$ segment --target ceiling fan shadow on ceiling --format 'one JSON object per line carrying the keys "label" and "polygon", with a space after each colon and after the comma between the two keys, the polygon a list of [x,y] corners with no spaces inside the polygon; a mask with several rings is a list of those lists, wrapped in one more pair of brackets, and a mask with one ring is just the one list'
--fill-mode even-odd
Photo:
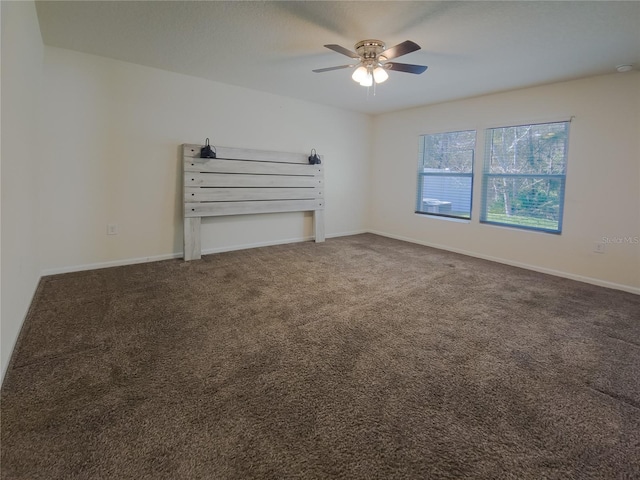
{"label": "ceiling fan shadow on ceiling", "polygon": [[427,70],[428,66],[393,62],[388,61],[421,49],[420,45],[408,40],[386,50],[385,43],[379,40],[370,39],[361,41],[355,44],[355,52],[335,44],[323,45],[327,48],[358,61],[357,63],[317,69],[312,72],[319,73],[348,68],[356,68],[351,78],[362,86],[369,87],[375,84],[380,84],[388,79],[387,70],[416,74],[420,74]]}

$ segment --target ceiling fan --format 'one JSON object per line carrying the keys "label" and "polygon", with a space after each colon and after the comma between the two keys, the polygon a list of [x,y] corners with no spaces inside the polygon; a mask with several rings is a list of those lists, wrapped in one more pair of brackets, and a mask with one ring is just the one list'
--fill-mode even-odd
{"label": "ceiling fan", "polygon": [[416,74],[420,74],[427,70],[428,66],[400,63],[387,61],[418,50],[422,48],[414,42],[408,40],[386,50],[385,43],[379,40],[370,39],[361,41],[355,44],[355,52],[335,44],[323,45],[327,48],[358,61],[358,63],[312,70],[316,73],[321,73],[334,70],[357,67],[352,76],[353,80],[364,86],[369,86],[387,81],[388,75],[387,70]]}

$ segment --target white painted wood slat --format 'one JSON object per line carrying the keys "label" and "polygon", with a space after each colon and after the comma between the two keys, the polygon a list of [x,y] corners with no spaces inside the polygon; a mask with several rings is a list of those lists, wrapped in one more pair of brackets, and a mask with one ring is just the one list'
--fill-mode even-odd
{"label": "white painted wood slat", "polygon": [[[212,145],[212,148],[215,148],[217,158],[221,159],[238,160],[247,160],[282,163],[296,163],[309,165],[308,158],[308,154],[293,153],[285,152],[277,152],[262,150],[257,150],[225,147]],[[186,144],[183,147],[184,157],[195,157],[199,158],[202,145]]]}
{"label": "white painted wood slat", "polygon": [[232,174],[202,173],[200,172],[185,172],[185,187],[190,186],[213,187],[287,187],[291,188],[302,187],[314,187],[321,186],[323,182],[322,177],[294,176],[268,175]]}
{"label": "white painted wood slat", "polygon": [[185,187],[184,198],[185,202],[238,201],[261,200],[285,200],[308,199],[318,199],[324,197],[324,189],[319,187],[313,188],[215,188]]}
{"label": "white painted wood slat", "polygon": [[246,214],[268,213],[302,211],[314,211],[324,209],[324,200],[277,200],[275,201],[257,201],[235,202],[213,202],[191,203],[185,203],[185,210],[184,214],[185,218],[211,216],[239,215]]}
{"label": "white painted wood slat", "polygon": [[214,159],[208,159],[194,158],[192,159],[185,159],[184,172],[201,172],[222,173],[245,174],[286,175],[314,176],[323,175],[323,165],[295,164],[252,161],[238,160]]}

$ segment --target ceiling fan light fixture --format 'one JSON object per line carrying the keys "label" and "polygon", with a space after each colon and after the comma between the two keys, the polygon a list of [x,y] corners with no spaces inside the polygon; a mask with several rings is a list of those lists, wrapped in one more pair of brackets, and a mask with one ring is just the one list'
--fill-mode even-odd
{"label": "ceiling fan light fixture", "polygon": [[363,66],[359,66],[354,72],[352,75],[352,78],[355,82],[360,83],[365,79],[368,73],[366,68]]}
{"label": "ceiling fan light fixture", "polygon": [[389,76],[385,69],[379,66],[373,72],[373,76],[376,83],[378,84],[382,83],[387,80]]}
{"label": "ceiling fan light fixture", "polygon": [[366,74],[364,78],[360,81],[360,85],[365,87],[369,87],[373,85],[373,76],[370,72],[366,72]]}

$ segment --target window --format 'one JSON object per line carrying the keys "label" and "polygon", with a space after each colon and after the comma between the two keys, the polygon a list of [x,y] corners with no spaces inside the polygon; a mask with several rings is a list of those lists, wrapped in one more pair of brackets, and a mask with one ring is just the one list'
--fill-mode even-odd
{"label": "window", "polygon": [[481,222],[555,233],[560,233],[562,228],[569,122],[538,124],[514,126],[488,129],[485,138],[485,161],[484,165]]}
{"label": "window", "polygon": [[473,166],[476,131],[464,131],[424,135],[420,137],[417,196],[416,201],[416,213],[466,219],[471,219],[471,210],[473,175]]}

